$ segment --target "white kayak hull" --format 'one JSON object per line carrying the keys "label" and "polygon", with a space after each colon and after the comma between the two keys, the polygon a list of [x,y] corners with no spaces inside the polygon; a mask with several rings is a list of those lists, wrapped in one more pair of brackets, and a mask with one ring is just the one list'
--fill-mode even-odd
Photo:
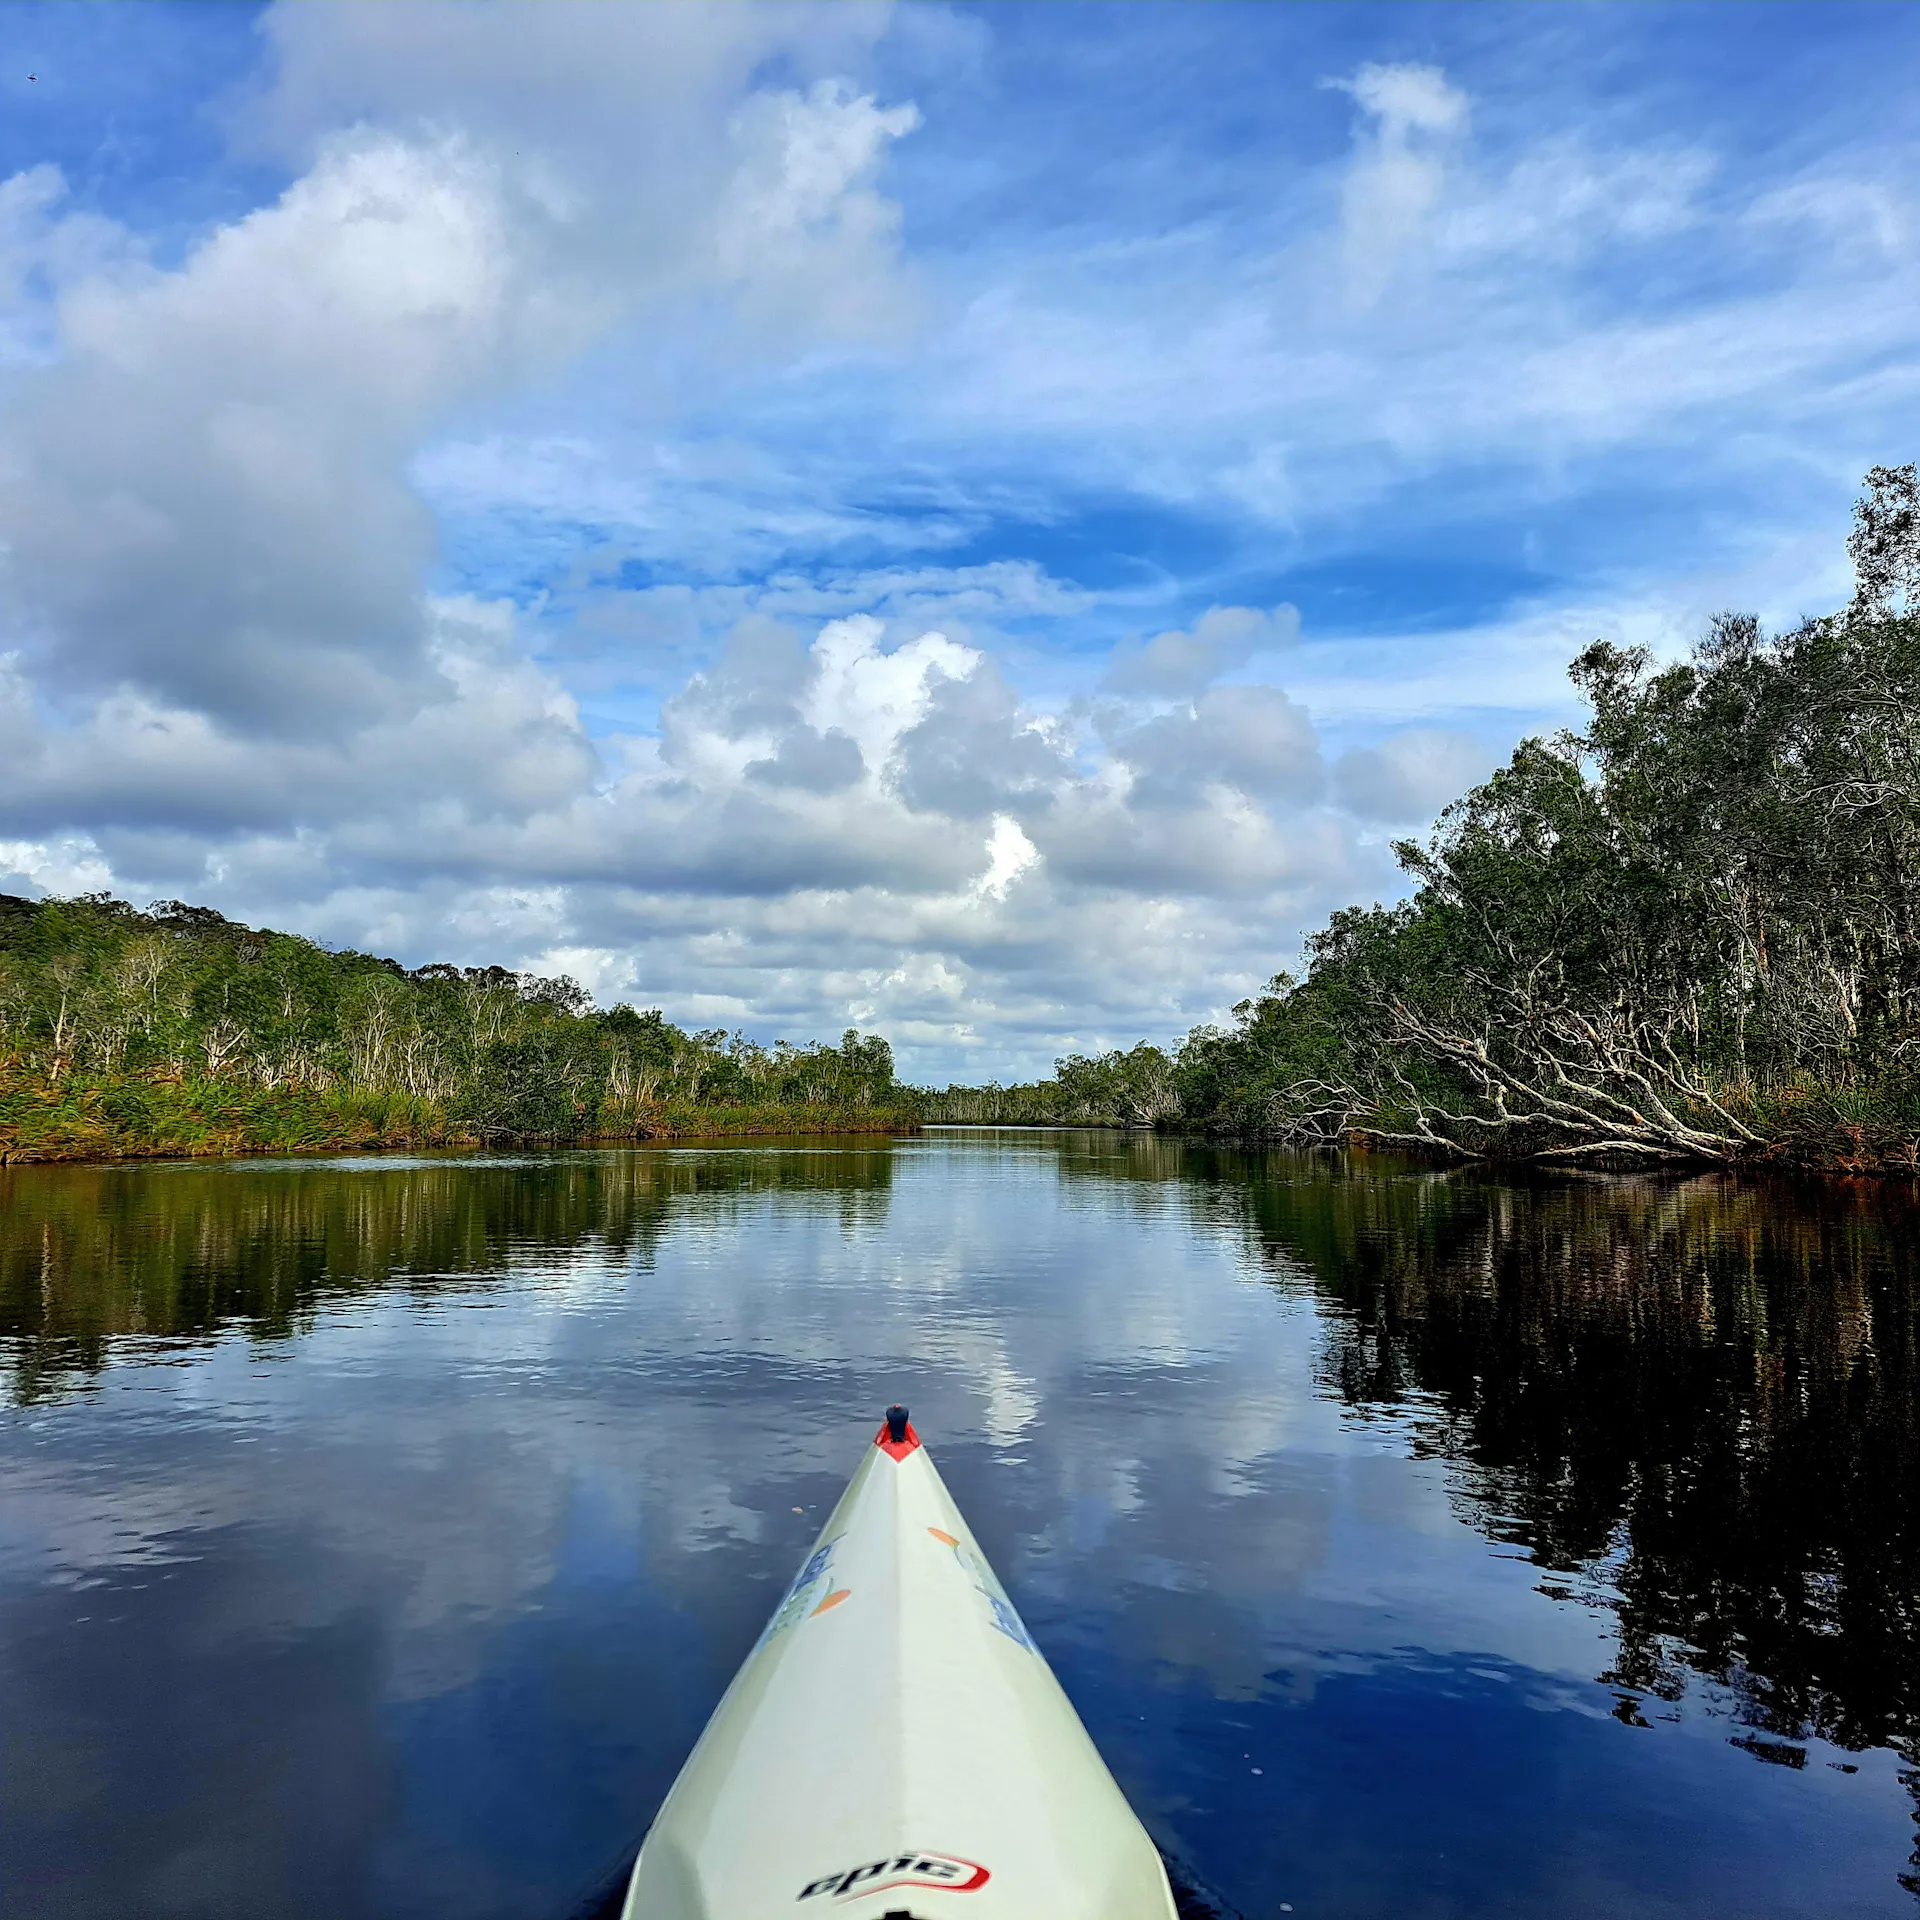
{"label": "white kayak hull", "polygon": [[1174,1920],[1162,1861],[1004,1593],[911,1427],[895,1442],[884,1426],[776,1612],[716,1710],[653,1824],[632,1873],[622,1920],[993,1920]]}

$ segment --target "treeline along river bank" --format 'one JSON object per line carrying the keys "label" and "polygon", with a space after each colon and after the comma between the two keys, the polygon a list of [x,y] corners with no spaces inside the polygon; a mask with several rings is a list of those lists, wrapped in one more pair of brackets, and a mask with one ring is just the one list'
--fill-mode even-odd
{"label": "treeline along river bank", "polygon": [[886,1040],[849,1031],[838,1045],[760,1045],[720,1029],[691,1032],[625,1004],[603,1013],[573,980],[436,964],[409,971],[394,961],[233,923],[211,909],[164,901],[143,912],[104,895],[44,903],[0,895],[0,1162],[749,1133],[895,1131],[914,1122]]}
{"label": "treeline along river bank", "polygon": [[1596,642],[1570,668],[1589,713],[1584,728],[1521,742],[1507,765],[1444,811],[1429,839],[1395,847],[1415,890],[1402,903],[1343,909],[1307,940],[1304,978],[1283,975],[1181,1044],[1066,1056],[1046,1082],[930,1091],[899,1086],[887,1041],[849,1031],[838,1045],[762,1045],[719,1029],[691,1032],[626,1005],[602,1013],[574,981],[337,953],[173,901],[142,912],[104,896],[40,903],[0,896],[0,1160],[906,1128],[925,1122],[1153,1125],[1279,1144],[1408,1147],[1445,1158],[1565,1164],[1758,1163],[1855,1171],[1920,1171],[1920,477],[1912,465],[1870,472],[1849,545],[1858,584],[1846,608],[1770,634],[1750,615],[1721,615],[1687,661],[1662,666],[1647,650]]}
{"label": "treeline along river bank", "polygon": [[1646,650],[1596,643],[1570,669],[1590,714],[1584,729],[1523,741],[1506,766],[1445,810],[1429,840],[1395,848],[1416,889],[1399,905],[1346,908],[1308,940],[1304,979],[1281,975],[1235,1009],[1231,1026],[1197,1028],[1182,1045],[1067,1058],[1051,1081],[1016,1088],[952,1088],[928,1104],[929,1117],[973,1121],[1122,1120],[1300,1145],[1351,1142],[1412,1147],[1445,1157],[1557,1163],[1751,1162],[1910,1172],[1920,1165],[1920,480],[1911,465],[1870,473],[1849,544],[1858,586],[1847,608],[1770,635],[1751,616],[1721,615],[1687,662],[1662,666]]}

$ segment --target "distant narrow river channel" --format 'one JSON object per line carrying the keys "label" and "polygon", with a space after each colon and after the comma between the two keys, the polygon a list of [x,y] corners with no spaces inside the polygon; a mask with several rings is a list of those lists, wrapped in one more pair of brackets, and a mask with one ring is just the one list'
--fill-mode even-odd
{"label": "distant narrow river channel", "polygon": [[1233,1154],[1126,1135],[951,1131],[916,1138],[482,1156],[0,1171],[0,1910],[11,1920],[401,1916],[562,1920],[632,1847],[891,1398],[903,1398],[1030,1627],[1154,1836],[1244,1916],[1920,1916],[1920,1440],[1915,1279],[1920,1213],[1907,1187],[1592,1179],[1517,1183],[1398,1162]]}

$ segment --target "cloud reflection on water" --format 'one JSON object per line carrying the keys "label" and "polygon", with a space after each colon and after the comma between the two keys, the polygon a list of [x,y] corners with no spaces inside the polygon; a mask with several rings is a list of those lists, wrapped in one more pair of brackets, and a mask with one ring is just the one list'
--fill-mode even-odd
{"label": "cloud reflection on water", "polygon": [[[555,1913],[653,1807],[889,1398],[908,1397],[964,1508],[1150,1826],[1252,1915],[1288,1898],[1300,1912],[1898,1911],[1917,1717],[1899,1608],[1916,1583],[1901,1476],[1909,1474],[1912,1292],[1893,1199],[1642,1181],[1510,1186],[1392,1164],[1257,1159],[1117,1136],[938,1136],[870,1148],[574,1154],[529,1160],[179,1169],[43,1168],[0,1173],[0,1315],[15,1391],[0,1450],[0,1656],[8,1702],[0,1851],[11,1913]],[[1740,1437],[1726,1520],[1703,1528],[1683,1494]],[[1727,1743],[1744,1730],[1810,1756],[1796,1769]],[[1860,1420],[1878,1452],[1828,1445]],[[1824,1652],[1821,1580],[1841,1594]]]}

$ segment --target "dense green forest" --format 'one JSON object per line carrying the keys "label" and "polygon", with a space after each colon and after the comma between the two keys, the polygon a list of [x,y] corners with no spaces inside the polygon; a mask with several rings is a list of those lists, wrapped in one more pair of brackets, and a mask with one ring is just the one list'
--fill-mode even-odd
{"label": "dense green forest", "polygon": [[912,1121],[885,1039],[848,1032],[839,1045],[760,1045],[720,1029],[690,1032],[625,1004],[603,1014],[573,980],[436,964],[409,971],[388,958],[329,950],[292,935],[252,930],[209,909],[162,901],[144,913],[104,895],[44,903],[0,895],[0,1160],[654,1136],[695,1132],[891,1130]]}
{"label": "dense green forest", "polygon": [[1750,616],[1722,615],[1685,663],[1661,666],[1647,651],[1596,643],[1570,669],[1591,713],[1584,730],[1523,741],[1505,767],[1446,810],[1429,839],[1394,849],[1417,889],[1400,905],[1344,909],[1308,940],[1305,978],[1282,976],[1235,1009],[1231,1027],[1200,1027],[1179,1046],[1063,1059],[1053,1081],[1021,1088],[951,1089],[928,1104],[928,1117],[1177,1124],[1290,1143],[1389,1142],[1456,1156],[1568,1162],[1761,1159],[1868,1168],[1920,1165],[1920,477],[1911,465],[1870,472],[1849,545],[1858,588],[1846,609],[1770,635]]}

